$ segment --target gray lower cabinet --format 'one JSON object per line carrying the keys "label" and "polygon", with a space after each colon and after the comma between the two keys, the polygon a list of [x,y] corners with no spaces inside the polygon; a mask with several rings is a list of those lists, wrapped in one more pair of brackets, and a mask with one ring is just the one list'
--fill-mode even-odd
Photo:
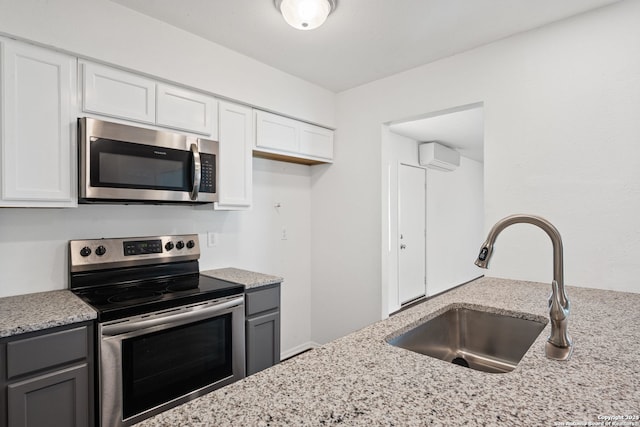
{"label": "gray lower cabinet", "polygon": [[27,426],[32,427],[46,426],[81,427],[94,426],[93,373],[93,323],[84,323],[25,334],[2,340],[0,346],[3,362],[0,370],[2,374],[1,401],[0,407],[2,415],[0,426],[17,427]]}
{"label": "gray lower cabinet", "polygon": [[246,291],[246,364],[247,376],[277,364],[280,360],[280,283]]}

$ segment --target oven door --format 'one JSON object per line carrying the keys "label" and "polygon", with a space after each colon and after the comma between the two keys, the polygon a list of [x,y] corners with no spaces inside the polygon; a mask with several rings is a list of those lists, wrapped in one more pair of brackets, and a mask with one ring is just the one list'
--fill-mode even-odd
{"label": "oven door", "polygon": [[237,296],[100,324],[100,355],[99,372],[101,425],[105,427],[128,426],[165,410],[245,377],[244,296]]}

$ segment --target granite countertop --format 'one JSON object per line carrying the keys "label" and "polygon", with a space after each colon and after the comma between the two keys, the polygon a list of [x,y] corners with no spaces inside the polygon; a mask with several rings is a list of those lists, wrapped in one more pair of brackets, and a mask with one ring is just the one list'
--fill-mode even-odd
{"label": "granite countertop", "polygon": [[53,291],[36,293],[0,298],[0,338],[10,337],[16,335],[79,322],[94,320],[97,316],[95,311],[68,290]]}
{"label": "granite countertop", "polygon": [[219,269],[202,271],[201,274],[223,280],[244,285],[247,290],[272,284],[281,283],[284,278],[235,268],[223,268]]}
{"label": "granite countertop", "polygon": [[567,291],[571,304],[569,331],[576,345],[571,360],[564,362],[548,360],[544,354],[544,344],[550,329],[549,323],[513,372],[502,374],[492,374],[469,369],[389,345],[385,340],[433,316],[450,304],[464,303],[545,316],[551,285],[491,278],[482,278],[280,364],[141,422],[140,427],[165,426],[314,426],[332,424],[367,426],[425,426],[429,425],[518,426],[595,425],[605,425],[605,417],[640,417],[640,294],[568,287]]}
{"label": "granite countertop", "polygon": [[[19,334],[96,319],[97,312],[68,290],[52,291],[28,294],[0,298],[0,338],[10,337]],[[201,272],[205,275],[244,285],[246,289],[250,289],[282,282],[283,278],[234,268],[224,268]]]}

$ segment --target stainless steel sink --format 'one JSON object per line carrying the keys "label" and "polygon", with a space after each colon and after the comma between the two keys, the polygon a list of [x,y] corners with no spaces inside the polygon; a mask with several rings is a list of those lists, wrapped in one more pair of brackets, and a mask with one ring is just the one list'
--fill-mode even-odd
{"label": "stainless steel sink", "polygon": [[540,317],[538,321],[466,308],[453,308],[395,338],[388,340],[389,344],[476,370],[493,373],[505,373],[513,370],[546,325],[547,319]]}

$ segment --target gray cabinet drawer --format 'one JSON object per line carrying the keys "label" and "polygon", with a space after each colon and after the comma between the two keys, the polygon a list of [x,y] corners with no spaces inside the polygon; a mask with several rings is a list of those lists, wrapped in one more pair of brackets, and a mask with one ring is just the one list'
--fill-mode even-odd
{"label": "gray cabinet drawer", "polygon": [[246,292],[246,315],[249,316],[259,313],[271,310],[279,309],[280,303],[280,285],[278,285],[264,289],[255,290]]}
{"label": "gray cabinet drawer", "polygon": [[15,341],[7,343],[7,379],[77,360],[85,359],[88,355],[88,337],[87,327],[81,327]]}

